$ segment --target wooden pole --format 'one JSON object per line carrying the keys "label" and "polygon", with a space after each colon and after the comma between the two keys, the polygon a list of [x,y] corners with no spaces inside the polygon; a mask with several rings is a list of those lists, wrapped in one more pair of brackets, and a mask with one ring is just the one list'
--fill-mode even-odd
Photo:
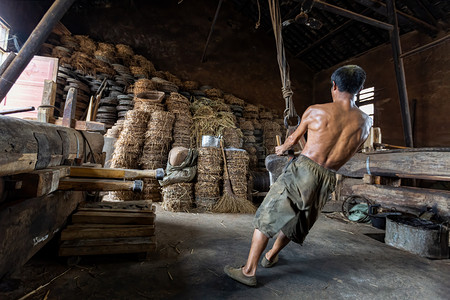
{"label": "wooden pole", "polygon": [[205,62],[206,56],[207,47],[208,47],[210,41],[218,15],[222,4],[223,0],[219,0],[219,1],[215,14],[214,18],[212,22],[211,26],[204,49],[201,60],[202,63]]}
{"label": "wooden pole", "polygon": [[5,97],[17,79],[47,38],[56,24],[71,6],[75,0],[56,0],[43,17],[29,37],[17,55],[2,75],[0,79],[0,103]]}
{"label": "wooden pole", "polygon": [[405,143],[407,147],[413,147],[413,141],[412,128],[410,114],[404,69],[403,60],[401,57],[401,47],[398,23],[395,10],[395,2],[392,0],[387,0],[387,9],[388,21],[393,25],[394,29],[389,32],[391,45],[393,53],[394,65],[396,77],[401,110],[401,112],[403,127]]}

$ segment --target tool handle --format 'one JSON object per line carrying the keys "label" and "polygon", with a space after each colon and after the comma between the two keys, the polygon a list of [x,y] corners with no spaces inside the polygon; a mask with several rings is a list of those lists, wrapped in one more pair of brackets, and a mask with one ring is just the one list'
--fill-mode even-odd
{"label": "tool handle", "polygon": [[276,135],[276,138],[277,146],[280,146],[281,144],[281,139],[279,135]]}

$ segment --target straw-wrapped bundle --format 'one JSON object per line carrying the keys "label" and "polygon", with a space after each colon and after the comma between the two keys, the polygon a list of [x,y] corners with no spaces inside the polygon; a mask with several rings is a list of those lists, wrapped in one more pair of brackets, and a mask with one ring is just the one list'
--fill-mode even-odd
{"label": "straw-wrapped bundle", "polygon": [[129,65],[134,55],[134,51],[133,50],[130,46],[122,44],[117,44],[116,46],[115,44],[116,50],[116,52],[119,58],[121,58],[123,62]]}
{"label": "straw-wrapped bundle", "polygon": [[210,97],[215,97],[222,98],[223,96],[223,91],[217,88],[210,88],[212,89],[207,89],[204,91],[207,96]]}
{"label": "straw-wrapped bundle", "polygon": [[193,123],[191,133],[191,139],[192,143],[198,147],[202,146],[201,145],[201,139],[203,135],[215,135],[219,125],[216,113],[214,111],[211,107],[205,105],[199,108],[196,112],[193,117]]}
{"label": "straw-wrapped bundle", "polygon": [[91,57],[87,54],[83,52],[74,52],[71,57],[71,62],[72,66],[83,74],[88,75],[94,75],[95,73],[96,66],[91,62]]}
{"label": "straw-wrapped bundle", "polygon": [[264,146],[266,149],[266,153],[268,154],[275,153],[275,147],[277,146],[276,139],[276,135],[280,135],[281,137],[281,129],[280,125],[276,122],[270,121],[266,121],[263,125]]}
{"label": "straw-wrapped bundle", "polygon": [[93,55],[97,48],[97,46],[95,42],[87,36],[83,35],[75,35],[74,37],[78,40],[80,47],[84,53],[88,54],[89,55]]}
{"label": "straw-wrapped bundle", "polygon": [[148,93],[154,90],[155,90],[155,85],[151,80],[147,79],[140,79],[136,81],[134,85],[134,94],[136,97],[145,98]]}
{"label": "straw-wrapped bundle", "polygon": [[191,91],[198,90],[199,86],[199,83],[195,81],[184,81],[181,86],[183,89],[183,90],[191,92]]}
{"label": "straw-wrapped bundle", "polygon": [[223,97],[226,103],[230,105],[235,105],[243,107],[245,106],[245,101],[231,94],[225,94]]}
{"label": "straw-wrapped bundle", "polygon": [[70,58],[71,56],[72,50],[69,49],[64,47],[58,46],[57,46],[53,48],[52,52],[52,56],[58,58]]}
{"label": "straw-wrapped bundle", "polygon": [[167,80],[163,79],[159,77],[154,77],[151,79],[156,85],[157,89],[168,93],[173,92],[178,92],[178,86],[175,84]]}
{"label": "straw-wrapped bundle", "polygon": [[273,118],[273,116],[272,112],[268,111],[261,111],[263,112],[259,112],[259,115],[260,119],[265,120],[272,120]]}
{"label": "straw-wrapped bundle", "polygon": [[239,128],[226,127],[223,131],[223,136],[224,146],[226,147],[237,148],[241,148],[243,143],[243,136],[242,132]]}
{"label": "straw-wrapped bundle", "polygon": [[130,66],[130,71],[133,76],[139,78],[149,78],[149,71],[145,68],[138,66]]}
{"label": "straw-wrapped bundle", "polygon": [[197,206],[210,210],[220,197],[220,182],[222,171],[222,156],[220,148],[206,147],[198,148],[197,178],[197,182],[195,185],[195,194]]}
{"label": "straw-wrapped bundle", "polygon": [[194,183],[174,183],[176,184],[169,185],[162,188],[163,200],[161,205],[163,209],[170,211],[177,212],[189,211],[192,207],[194,198],[193,189]]}
{"label": "straw-wrapped bundle", "polygon": [[179,87],[182,86],[182,81],[176,76],[167,71],[164,72],[165,75],[165,79],[171,82]]}
{"label": "straw-wrapped bundle", "polygon": [[151,75],[155,73],[156,71],[155,67],[154,67],[153,63],[143,56],[141,55],[134,55],[132,65],[134,66],[138,66],[144,68],[147,73],[147,74]]}
{"label": "straw-wrapped bundle", "polygon": [[117,73],[116,72],[112,66],[108,63],[102,60],[96,58],[91,61],[95,64],[96,68],[95,67],[96,73],[101,73],[113,76]]}
{"label": "straw-wrapped bundle", "polygon": [[193,120],[191,115],[189,106],[190,104],[189,100],[185,97],[177,93],[171,93],[166,102],[167,107],[169,111],[173,113],[175,117],[173,128],[173,143],[172,147],[183,147],[190,148],[190,136],[191,132],[190,129],[193,123]]}
{"label": "straw-wrapped bundle", "polygon": [[69,35],[63,35],[60,37],[60,41],[61,43],[64,47],[74,51],[77,51],[80,47],[79,41],[73,36]]}
{"label": "straw-wrapped bundle", "polygon": [[[247,178],[249,162],[249,157],[248,153],[244,150],[238,149],[225,149],[226,157],[227,161],[228,175],[230,179],[233,191],[235,195],[241,198],[247,198]],[[228,179],[226,175],[224,173],[224,179]]]}
{"label": "straw-wrapped bundle", "polygon": [[97,49],[94,53],[95,58],[99,59],[100,60],[109,64],[112,64],[116,62],[115,53],[116,52],[112,51]]}
{"label": "straw-wrapped bundle", "polygon": [[[169,151],[169,147],[172,140],[172,128],[175,116],[171,112],[161,111],[154,111],[151,115],[145,135],[145,142],[140,160],[140,165],[145,169],[151,169],[164,168],[167,163],[167,155]],[[145,199],[152,198],[153,201],[160,201],[159,186],[156,180],[154,182],[150,180],[147,184],[150,188],[144,189]]]}

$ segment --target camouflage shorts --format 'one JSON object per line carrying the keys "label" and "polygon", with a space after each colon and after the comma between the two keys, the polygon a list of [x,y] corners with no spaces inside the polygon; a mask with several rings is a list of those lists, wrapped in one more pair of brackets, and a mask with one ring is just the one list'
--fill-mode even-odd
{"label": "camouflage shorts", "polygon": [[258,209],[254,218],[253,225],[268,237],[272,237],[281,230],[288,238],[297,243],[302,243],[314,223],[317,219],[319,214],[335,187],[335,172],[321,166],[305,156],[301,155],[289,164],[271,187],[263,202]]}

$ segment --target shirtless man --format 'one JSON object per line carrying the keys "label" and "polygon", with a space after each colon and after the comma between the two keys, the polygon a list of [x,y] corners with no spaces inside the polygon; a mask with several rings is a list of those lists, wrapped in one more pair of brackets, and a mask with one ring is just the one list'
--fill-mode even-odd
{"label": "shirtless man", "polygon": [[256,286],[257,282],[255,274],[260,257],[267,245],[269,239],[278,233],[278,236],[271,250],[266,253],[261,261],[261,265],[266,268],[271,267],[278,261],[278,253],[291,241],[302,244],[305,238],[334,189],[335,185],[335,172],[349,160],[367,138],[373,121],[355,105],[355,96],[362,89],[366,75],[363,69],[355,65],[347,65],[336,70],[331,77],[332,86],[331,91],[333,102],[324,104],[310,106],[303,115],[301,123],[294,133],[286,139],[285,143],[275,149],[277,155],[281,155],[291,148],[308,130],[308,140],[300,156],[291,162],[273,185],[256,213],[253,223],[255,227],[247,263],[242,268],[225,267],[224,271],[230,277],[248,286]]}

